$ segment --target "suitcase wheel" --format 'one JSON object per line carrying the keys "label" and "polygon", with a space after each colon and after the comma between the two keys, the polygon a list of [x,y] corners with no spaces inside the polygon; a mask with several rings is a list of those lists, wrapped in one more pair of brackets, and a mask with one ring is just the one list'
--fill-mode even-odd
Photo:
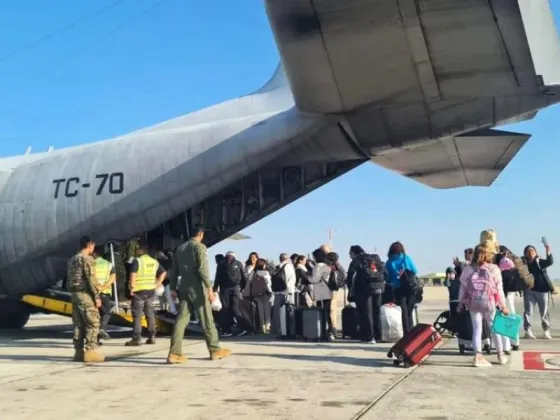
{"label": "suitcase wheel", "polygon": [[459,346],[459,353],[462,355],[464,355],[466,351],[465,349],[465,345],[461,344]]}
{"label": "suitcase wheel", "polygon": [[393,358],[393,356],[394,356],[392,351],[391,350],[387,353],[387,357],[389,358]]}
{"label": "suitcase wheel", "polygon": [[398,366],[400,365],[400,361],[396,359],[394,361],[393,359],[393,364],[394,366]]}
{"label": "suitcase wheel", "polygon": [[488,355],[492,354],[491,353],[491,346],[489,344],[485,344],[487,345],[484,345],[483,349],[484,353],[486,353]]}

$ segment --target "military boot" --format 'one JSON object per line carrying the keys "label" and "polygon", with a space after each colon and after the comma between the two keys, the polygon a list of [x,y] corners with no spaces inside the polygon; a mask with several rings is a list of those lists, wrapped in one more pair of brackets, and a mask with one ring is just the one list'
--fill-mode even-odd
{"label": "military boot", "polygon": [[136,346],[141,346],[142,344],[141,340],[138,338],[133,338],[133,339],[125,343],[125,346],[129,347]]}
{"label": "military boot", "polygon": [[221,348],[216,350],[210,351],[210,359],[213,360],[219,360],[227,357],[231,355],[231,350],[225,348]]}
{"label": "military boot", "polygon": [[94,350],[86,350],[84,353],[83,361],[86,363],[100,363],[105,361],[105,356],[98,352]]}
{"label": "military boot", "polygon": [[152,335],[147,339],[146,344],[151,345],[157,344],[156,343],[155,335]]}
{"label": "military boot", "polygon": [[187,356],[173,354],[169,354],[167,360],[167,364],[182,364],[187,362],[188,360]]}
{"label": "military boot", "polygon": [[73,359],[74,362],[84,362],[84,350],[82,349],[75,349],[75,353]]}

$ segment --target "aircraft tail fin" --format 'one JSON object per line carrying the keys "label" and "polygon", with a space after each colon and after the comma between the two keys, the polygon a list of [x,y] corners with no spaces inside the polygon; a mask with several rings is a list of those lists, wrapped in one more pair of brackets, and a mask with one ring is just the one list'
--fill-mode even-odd
{"label": "aircraft tail fin", "polygon": [[560,41],[550,3],[550,0],[518,0],[520,10],[536,73],[542,77],[545,86],[549,86],[560,85]]}
{"label": "aircraft tail fin", "polygon": [[289,85],[284,69],[283,64],[280,62],[277,66],[273,74],[269,80],[259,89],[254,93],[256,94],[269,92],[278,89],[288,87]]}

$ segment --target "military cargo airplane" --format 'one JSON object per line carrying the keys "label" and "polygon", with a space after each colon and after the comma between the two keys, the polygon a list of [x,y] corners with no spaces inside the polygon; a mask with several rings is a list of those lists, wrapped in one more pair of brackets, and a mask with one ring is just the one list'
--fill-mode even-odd
{"label": "military cargo airplane", "polygon": [[181,239],[197,224],[206,227],[209,247],[367,161],[375,163],[436,189],[490,185],[531,136],[498,130],[493,127],[533,118],[539,110],[560,101],[560,44],[548,0],[265,0],[266,10],[282,60],[271,80],[254,93],[109,140],[63,149],[0,159],[0,295],[7,297],[0,304],[0,322],[3,327],[22,327],[28,320],[29,309],[18,301],[20,295],[44,291],[64,275],[67,258],[75,252],[79,238],[87,233],[101,243],[143,235]]}

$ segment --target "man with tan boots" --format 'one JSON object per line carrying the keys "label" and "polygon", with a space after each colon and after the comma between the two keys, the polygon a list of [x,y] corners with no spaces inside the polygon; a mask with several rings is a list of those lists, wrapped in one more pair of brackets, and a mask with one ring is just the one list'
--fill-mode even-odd
{"label": "man with tan boots", "polygon": [[[204,235],[204,228],[196,228],[188,241],[180,245],[174,254],[170,280],[170,286],[174,300],[179,296],[179,310],[173,332],[167,364],[179,364],[184,363],[188,360],[182,353],[182,343],[185,331],[191,316],[191,310],[195,311],[203,329],[207,347],[209,351],[211,360],[217,360],[227,357],[232,353],[229,349],[221,348],[219,344],[218,336],[213,317],[211,304],[215,298],[209,274],[207,256],[207,248],[202,242]],[[182,278],[177,289],[178,277]]]}
{"label": "man with tan boots", "polygon": [[68,261],[68,271],[67,275],[72,301],[72,319],[74,327],[74,339],[75,354],[73,360],[77,362],[96,363],[105,361],[105,357],[97,352],[100,321],[99,309],[101,305],[95,270],[95,263],[92,256],[96,243],[89,237],[85,236],[80,239],[80,251]]}

